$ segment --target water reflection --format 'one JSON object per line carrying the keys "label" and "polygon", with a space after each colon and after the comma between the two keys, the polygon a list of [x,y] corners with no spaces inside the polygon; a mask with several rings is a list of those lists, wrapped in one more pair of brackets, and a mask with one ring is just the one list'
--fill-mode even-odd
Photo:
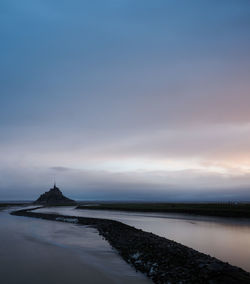
{"label": "water reflection", "polygon": [[72,207],[55,207],[57,208],[39,209],[42,212],[55,212],[67,215],[74,215],[90,217],[104,218],[117,220],[144,230],[176,241],[202,252],[209,254],[229,263],[239,266],[248,271],[250,271],[250,220],[227,218],[193,216],[182,214],[160,213],[137,213],[117,211],[87,210],[77,210]]}
{"label": "water reflection", "polygon": [[145,276],[140,273],[136,273],[135,270],[125,263],[120,257],[97,233],[95,229],[78,225],[24,217],[13,216],[9,215],[8,211],[5,210],[0,212],[0,267],[1,283],[8,284],[24,284],[28,283],[45,284],[51,284],[58,283],[62,284],[75,283],[103,284],[116,283],[121,283],[125,284],[130,283],[152,283]]}

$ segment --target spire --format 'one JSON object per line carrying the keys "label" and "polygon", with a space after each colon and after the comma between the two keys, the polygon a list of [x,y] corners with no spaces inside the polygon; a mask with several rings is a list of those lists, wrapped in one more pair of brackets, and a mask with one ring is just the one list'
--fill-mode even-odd
{"label": "spire", "polygon": [[52,188],[56,189],[57,188],[56,183],[56,177],[54,175],[54,187]]}

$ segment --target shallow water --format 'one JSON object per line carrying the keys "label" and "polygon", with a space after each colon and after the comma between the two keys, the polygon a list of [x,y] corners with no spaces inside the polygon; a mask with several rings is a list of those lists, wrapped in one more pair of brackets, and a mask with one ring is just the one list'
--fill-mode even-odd
{"label": "shallow water", "polygon": [[136,273],[135,270],[122,260],[118,254],[111,248],[109,244],[100,237],[95,229],[78,225],[9,215],[8,210],[0,211],[0,267],[1,283],[8,284],[25,284],[29,283],[44,284],[53,284],[57,283],[64,284],[89,283],[87,284],[108,283],[120,283],[124,284],[131,283],[152,283],[145,276],[140,273]]}
{"label": "shallow water", "polygon": [[73,207],[56,207],[52,208],[43,208],[36,211],[58,213],[66,215],[80,216],[102,218],[113,219],[156,234],[171,239],[217,258],[224,261],[242,268],[250,272],[250,221],[242,219],[212,217],[194,216],[186,214],[164,213],[140,213],[116,211],[92,210],[78,210]]}

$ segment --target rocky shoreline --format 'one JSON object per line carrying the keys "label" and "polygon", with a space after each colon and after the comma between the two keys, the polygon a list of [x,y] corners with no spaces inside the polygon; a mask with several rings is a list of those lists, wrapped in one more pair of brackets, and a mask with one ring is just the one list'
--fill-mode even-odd
{"label": "rocky shoreline", "polygon": [[242,269],[223,262],[210,256],[199,252],[178,243],[156,235],[151,233],[145,232],[141,230],[114,220],[69,216],[55,214],[39,213],[33,212],[34,208],[33,209],[13,211],[12,215],[31,217],[63,222],[75,223],[81,225],[87,225],[96,228],[100,234],[109,242],[111,246],[117,250],[123,259],[134,267],[135,269],[144,273],[155,283],[164,283],[168,284],[177,283],[181,284],[188,283],[206,283],[210,284],[229,283],[250,283],[250,274]]}

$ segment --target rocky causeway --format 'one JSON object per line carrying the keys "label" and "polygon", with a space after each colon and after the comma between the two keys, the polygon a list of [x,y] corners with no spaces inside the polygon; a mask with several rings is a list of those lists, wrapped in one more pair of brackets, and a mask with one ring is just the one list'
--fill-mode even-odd
{"label": "rocky causeway", "polygon": [[114,220],[61,215],[57,214],[37,213],[32,209],[25,209],[12,212],[12,215],[32,217],[61,222],[66,222],[91,226],[97,229],[100,235],[108,241],[113,248],[117,250],[123,259],[137,270],[142,272],[148,276],[155,283],[206,283],[210,284],[229,283],[250,283],[250,274],[242,269],[221,261],[215,258],[197,251],[173,241],[141,230]]}

